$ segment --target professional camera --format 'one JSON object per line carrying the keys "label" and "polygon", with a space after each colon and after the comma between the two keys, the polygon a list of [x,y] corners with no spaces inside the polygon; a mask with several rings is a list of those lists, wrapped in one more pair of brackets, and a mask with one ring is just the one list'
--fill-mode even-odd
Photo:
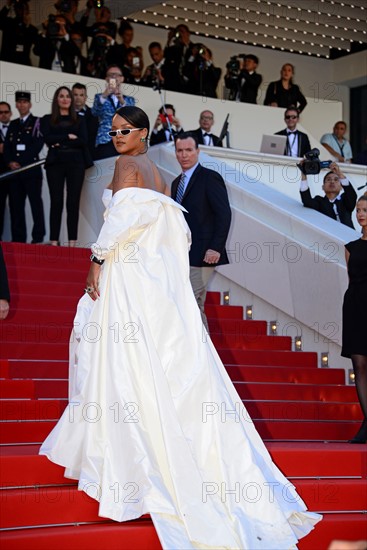
{"label": "professional camera", "polygon": [[51,14],[48,16],[48,20],[46,32],[48,37],[52,39],[55,39],[59,37],[60,31],[60,25],[56,20],[57,15]]}
{"label": "professional camera", "polygon": [[320,161],[319,159],[320,151],[316,148],[315,148],[305,154],[305,161],[301,164],[297,164],[297,166],[301,171],[305,175],[315,175],[320,173],[321,169],[329,168],[332,162],[331,160],[325,161]]}
{"label": "professional camera", "polygon": [[235,56],[231,56],[231,57],[228,63],[226,64],[226,68],[227,68],[230,75],[231,76],[238,76],[240,72],[240,61],[246,58],[246,54],[240,54]]}

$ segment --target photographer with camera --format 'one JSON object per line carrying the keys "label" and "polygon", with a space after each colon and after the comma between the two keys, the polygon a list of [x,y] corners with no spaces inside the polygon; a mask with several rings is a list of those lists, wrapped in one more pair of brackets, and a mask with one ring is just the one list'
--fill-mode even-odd
{"label": "photographer with camera", "polygon": [[99,118],[99,123],[96,140],[96,146],[94,159],[98,160],[109,157],[116,156],[116,150],[108,133],[111,129],[112,123],[112,119],[117,109],[124,106],[135,106],[135,99],[130,96],[124,96],[121,89],[122,84],[124,80],[120,67],[116,65],[112,65],[107,68],[106,75],[106,87],[103,93],[98,93],[95,95],[92,109],[92,115]]}
{"label": "photographer with camera", "polygon": [[39,56],[39,67],[45,69],[68,73],[76,74],[76,65],[75,60],[79,58],[80,51],[74,42],[70,40],[71,27],[65,15],[59,14],[56,15],[50,14],[48,18],[43,24],[44,30],[39,34],[35,45],[33,51],[35,55]]}
{"label": "photographer with camera", "polygon": [[153,63],[147,66],[142,78],[141,84],[148,87],[153,87],[154,89],[158,89],[164,86],[164,79],[162,73],[162,68],[165,62],[164,53],[161,44],[158,42],[151,42],[148,49]]}
{"label": "photographer with camera", "polygon": [[[32,47],[37,40],[38,34],[37,28],[30,23],[30,14],[28,0],[7,0],[7,4],[0,10],[0,30],[2,30],[2,44],[1,48],[0,59],[4,61],[31,66],[30,52]],[[14,9],[15,17],[10,16],[11,9]]]}
{"label": "photographer with camera", "polygon": [[194,46],[190,39],[190,31],[186,24],[179,24],[174,30],[170,32],[167,46],[164,52],[165,62],[162,68],[162,75],[165,81],[165,89],[168,90],[188,93],[188,78],[185,74],[185,68],[189,58],[193,55],[192,50]]}
{"label": "photographer with camera", "polygon": [[324,176],[322,189],[326,193],[323,197],[319,195],[312,197],[310,191],[307,181],[307,174],[317,174],[323,166],[318,159],[319,150],[314,149],[305,155],[307,159],[304,159],[297,165],[301,171],[302,175],[301,177],[300,192],[302,202],[305,207],[311,208],[333,219],[354,229],[351,216],[356,204],[357,195],[352,185],[341,171],[338,165],[334,162],[326,161],[331,170]]}
{"label": "photographer with camera", "polygon": [[[157,117],[152,131],[150,137],[150,144],[151,146],[166,142],[173,141],[175,136],[176,135],[183,132],[183,129],[179,120],[176,116],[176,112],[174,106],[171,104],[166,104],[159,109],[159,113]],[[161,129],[157,129],[160,127],[161,125]]]}
{"label": "photographer with camera", "polygon": [[262,81],[262,75],[255,73],[259,62],[257,56],[250,54],[249,55],[241,54],[238,56],[232,56],[226,66],[227,70],[225,77],[225,85],[230,90],[229,99],[235,101],[256,104],[257,102],[257,93]]}
{"label": "photographer with camera", "polygon": [[204,45],[200,43],[194,45],[192,48],[192,54],[188,59],[182,72],[187,79],[187,92],[196,95],[200,95],[206,97],[217,97],[216,89],[221,76],[221,69],[214,66],[212,59],[212,51]]}

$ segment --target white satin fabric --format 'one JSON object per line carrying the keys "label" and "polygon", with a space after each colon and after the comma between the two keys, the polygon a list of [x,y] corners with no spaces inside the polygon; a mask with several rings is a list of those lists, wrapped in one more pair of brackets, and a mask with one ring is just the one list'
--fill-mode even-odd
{"label": "white satin fabric", "polygon": [[79,303],[70,345],[70,402],[61,419],[41,447],[40,453],[66,468],[65,476],[79,480],[79,488],[99,501],[99,515],[118,521],[128,521],[147,513],[151,515],[163,548],[172,550],[219,549],[279,550],[294,547],[298,539],[306,535],[322,517],[308,512],[305,505],[292,486],[273,463],[229,378],[205,329],[189,281],[188,249],[190,244],[190,233],[179,204],[161,194],[148,189],[128,188],[118,191],[108,202],[104,223],[97,242],[91,249],[106,260],[101,270],[100,299],[94,302],[85,294]]}

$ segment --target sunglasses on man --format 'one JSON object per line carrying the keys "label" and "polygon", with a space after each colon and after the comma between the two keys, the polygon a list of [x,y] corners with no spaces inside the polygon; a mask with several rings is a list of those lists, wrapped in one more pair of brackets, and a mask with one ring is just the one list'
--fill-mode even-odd
{"label": "sunglasses on man", "polygon": [[107,132],[110,137],[115,137],[119,135],[121,135],[125,136],[130,134],[130,132],[143,130],[143,128],[135,128],[131,129],[120,129]]}
{"label": "sunglasses on man", "polygon": [[298,118],[298,116],[294,115],[287,115],[286,114],[285,119],[289,120],[287,119],[291,119],[293,120]]}

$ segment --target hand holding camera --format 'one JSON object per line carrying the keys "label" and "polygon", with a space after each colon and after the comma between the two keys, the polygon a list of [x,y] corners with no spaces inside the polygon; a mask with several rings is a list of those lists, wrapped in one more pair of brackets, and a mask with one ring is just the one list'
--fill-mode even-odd
{"label": "hand holding camera", "polygon": [[316,175],[320,173],[321,169],[329,168],[334,163],[330,160],[326,161],[320,161],[319,159],[320,151],[316,148],[315,148],[305,154],[305,159],[302,160],[297,166],[305,177],[301,179],[306,179],[306,175]]}

